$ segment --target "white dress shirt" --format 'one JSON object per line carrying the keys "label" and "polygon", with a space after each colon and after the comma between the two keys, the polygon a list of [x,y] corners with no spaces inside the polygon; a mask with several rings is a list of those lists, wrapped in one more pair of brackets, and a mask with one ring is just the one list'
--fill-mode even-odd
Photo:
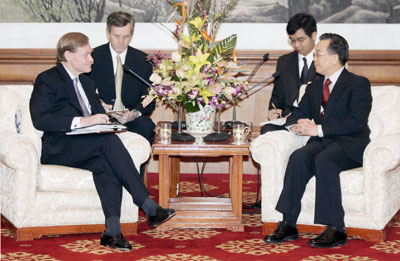
{"label": "white dress shirt", "polygon": [[[91,107],[87,97],[80,81],[79,78],[74,75],[64,66],[65,69],[71,78],[72,81],[74,78],[78,78],[78,90],[83,99],[84,102],[87,108],[89,113],[91,114]],[[72,122],[71,125],[71,130],[81,127],[80,120],[82,117],[74,117]]]}

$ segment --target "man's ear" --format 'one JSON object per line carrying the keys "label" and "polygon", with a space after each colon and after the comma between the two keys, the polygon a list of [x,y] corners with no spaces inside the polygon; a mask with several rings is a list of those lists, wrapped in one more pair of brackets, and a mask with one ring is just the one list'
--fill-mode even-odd
{"label": "man's ear", "polygon": [[66,61],[70,61],[71,59],[71,55],[73,54],[69,51],[65,51],[64,56],[66,60]]}
{"label": "man's ear", "polygon": [[110,41],[110,31],[109,33],[108,28],[106,28],[105,32],[106,30],[106,36],[108,41]]}
{"label": "man's ear", "polygon": [[316,31],[312,33],[311,37],[314,42],[316,41],[317,37],[317,32]]}

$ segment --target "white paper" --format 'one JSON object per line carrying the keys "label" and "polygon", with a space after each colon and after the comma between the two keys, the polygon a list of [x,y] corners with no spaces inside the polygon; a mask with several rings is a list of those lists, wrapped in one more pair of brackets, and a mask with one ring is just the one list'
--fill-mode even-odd
{"label": "white paper", "polygon": [[266,124],[271,124],[275,125],[282,126],[286,123],[286,118],[278,118],[276,119],[260,123],[261,125],[262,126]]}
{"label": "white paper", "polygon": [[112,132],[116,132],[126,130],[126,126],[119,124],[93,124],[95,125],[91,125],[84,127],[78,128],[66,133],[68,135],[72,135],[89,134],[93,133]]}

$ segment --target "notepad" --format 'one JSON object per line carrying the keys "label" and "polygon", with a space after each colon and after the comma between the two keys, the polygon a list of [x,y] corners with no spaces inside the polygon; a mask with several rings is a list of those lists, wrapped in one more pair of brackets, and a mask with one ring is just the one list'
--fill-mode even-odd
{"label": "notepad", "polygon": [[119,124],[95,124],[91,125],[75,129],[71,131],[66,133],[68,135],[78,135],[85,134],[104,133],[110,133],[127,131],[127,130],[126,126]]}

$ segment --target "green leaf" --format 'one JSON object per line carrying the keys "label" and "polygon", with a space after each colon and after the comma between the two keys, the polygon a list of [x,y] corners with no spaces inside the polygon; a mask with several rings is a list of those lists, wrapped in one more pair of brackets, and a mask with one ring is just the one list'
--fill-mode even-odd
{"label": "green leaf", "polygon": [[185,110],[185,112],[191,113],[192,112],[196,112],[200,110],[199,106],[198,106],[196,102],[194,106],[192,102],[185,102],[187,103],[183,103],[183,106]]}
{"label": "green leaf", "polygon": [[235,34],[232,35],[220,41],[215,43],[215,47],[214,45],[211,49],[211,53],[213,53],[215,57],[216,56],[220,55],[221,56],[225,59],[227,59],[231,56],[236,45],[237,39],[237,35]]}

